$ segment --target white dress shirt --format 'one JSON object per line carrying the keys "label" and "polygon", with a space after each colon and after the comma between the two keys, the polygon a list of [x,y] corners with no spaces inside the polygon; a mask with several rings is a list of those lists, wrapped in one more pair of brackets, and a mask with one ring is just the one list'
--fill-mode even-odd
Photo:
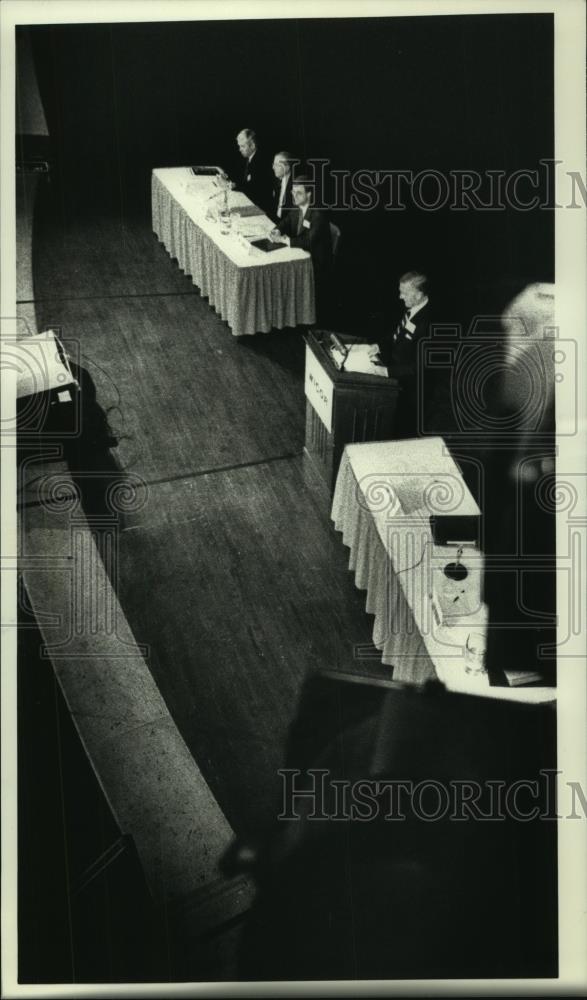
{"label": "white dress shirt", "polygon": [[281,186],[277,212],[278,217],[282,218],[283,206],[285,199],[286,191],[289,178],[290,174],[284,174],[281,180]]}

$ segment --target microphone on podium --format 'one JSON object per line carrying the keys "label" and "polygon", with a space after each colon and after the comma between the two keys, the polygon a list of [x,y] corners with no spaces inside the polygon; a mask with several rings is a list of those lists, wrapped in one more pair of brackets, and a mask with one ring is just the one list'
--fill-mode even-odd
{"label": "microphone on podium", "polygon": [[343,343],[339,338],[336,333],[331,333],[330,336],[331,345],[343,356],[342,360],[339,371],[343,371],[350,348]]}

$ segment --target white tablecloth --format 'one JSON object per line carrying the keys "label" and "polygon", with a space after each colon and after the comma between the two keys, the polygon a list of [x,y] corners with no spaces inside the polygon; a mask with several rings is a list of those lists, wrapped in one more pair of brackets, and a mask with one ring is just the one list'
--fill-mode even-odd
{"label": "white tablecloth", "polygon": [[491,688],[486,674],[472,675],[465,672],[466,641],[470,633],[486,633],[487,609],[480,598],[483,563],[482,553],[470,546],[464,549],[460,560],[468,569],[466,592],[459,599],[465,603],[466,614],[454,613],[439,624],[433,612],[433,594],[454,586],[455,597],[464,587],[447,581],[443,568],[456,557],[454,547],[434,546],[430,526],[430,514],[479,514],[478,508],[441,438],[415,440],[348,445],[345,449],[338,474],[332,506],[332,518],[350,552],[349,568],[354,570],[357,588],[367,591],[366,610],[375,616],[373,642],[382,655],[382,663],[393,667],[393,680],[419,684],[438,677],[449,689],[520,701],[548,701],[556,696],[551,688]]}
{"label": "white tablecloth", "polygon": [[211,197],[217,191],[210,177],[195,177],[188,167],[153,170],[152,178],[152,223],[154,232],[170,254],[193,280],[222,318],[226,320],[236,337],[315,322],[313,269],[310,255],[301,249],[283,248],[267,253],[249,244],[248,236],[263,237],[274,225],[264,214],[238,216],[239,211],[250,212],[252,202],[241,192],[230,192],[231,231],[216,218],[223,198]]}

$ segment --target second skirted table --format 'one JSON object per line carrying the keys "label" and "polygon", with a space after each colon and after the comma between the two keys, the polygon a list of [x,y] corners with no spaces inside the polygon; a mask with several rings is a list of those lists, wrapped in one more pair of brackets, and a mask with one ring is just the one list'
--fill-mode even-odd
{"label": "second skirted table", "polygon": [[[434,544],[430,523],[431,516],[479,516],[479,509],[441,437],[347,445],[342,458],[333,498],[332,518],[350,552],[349,568],[354,571],[357,588],[367,591],[366,610],[374,616],[373,644],[381,653],[382,662],[393,668],[393,680],[421,684],[437,677],[451,690],[521,701],[549,701],[557,696],[552,688],[491,688],[486,673],[470,674],[466,671],[467,641],[471,635],[484,636],[487,626],[487,609],[482,600],[483,553],[477,548]],[[443,569],[458,557],[467,570],[466,583],[448,581]],[[443,603],[444,615],[439,619],[437,608]],[[369,655],[367,651],[355,650],[355,655]]]}

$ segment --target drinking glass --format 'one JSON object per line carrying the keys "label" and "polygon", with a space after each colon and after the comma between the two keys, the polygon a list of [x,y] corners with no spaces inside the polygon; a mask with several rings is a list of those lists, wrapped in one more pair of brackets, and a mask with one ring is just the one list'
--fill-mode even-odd
{"label": "drinking glass", "polygon": [[470,632],[466,641],[465,666],[465,673],[474,676],[479,676],[486,673],[485,661],[486,643],[485,635],[481,632]]}

